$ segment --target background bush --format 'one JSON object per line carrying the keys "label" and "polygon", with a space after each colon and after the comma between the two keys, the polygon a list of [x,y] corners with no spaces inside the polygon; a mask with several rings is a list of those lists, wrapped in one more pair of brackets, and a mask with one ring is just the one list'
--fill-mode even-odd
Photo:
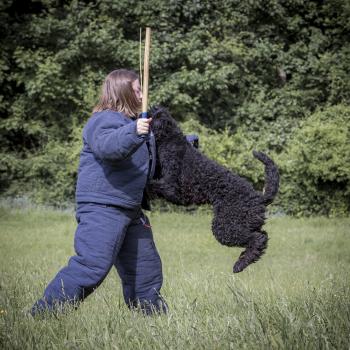
{"label": "background bush", "polygon": [[80,134],[96,100],[102,80],[109,71],[122,67],[139,70],[139,28],[148,25],[153,28],[151,58],[151,103],[166,105],[175,118],[182,122],[186,131],[199,133],[202,150],[221,163],[253,181],[257,187],[262,186],[264,168],[250,155],[253,149],[266,150],[277,162],[282,173],[281,192],[274,208],[295,215],[315,214],[342,215],[349,213],[349,151],[350,56],[349,31],[350,4],[347,0],[312,1],[286,0],[254,0],[246,2],[235,0],[220,2],[190,0],[176,1],[152,0],[145,2],[120,0],[80,1],[58,1],[54,0],[26,1],[6,0],[0,3],[0,49],[0,142],[1,146],[0,189],[3,196],[28,195],[37,201],[59,204],[73,200],[78,158],[81,145]]}
{"label": "background bush", "polygon": [[338,105],[316,112],[303,122],[300,129],[296,130],[288,145],[285,153],[280,157],[284,175],[283,179],[285,184],[281,189],[281,196],[285,201],[285,207],[287,211],[297,215],[310,214],[314,212],[336,216],[345,214],[349,212],[350,186],[350,110],[349,106]]}

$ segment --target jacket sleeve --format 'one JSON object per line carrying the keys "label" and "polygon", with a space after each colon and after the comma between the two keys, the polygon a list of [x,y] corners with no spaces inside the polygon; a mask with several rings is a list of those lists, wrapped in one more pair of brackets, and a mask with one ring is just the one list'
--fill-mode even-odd
{"label": "jacket sleeve", "polygon": [[87,125],[85,135],[86,141],[92,151],[99,159],[106,160],[122,160],[128,157],[137,150],[144,141],[144,139],[136,133],[136,121],[124,125],[114,116],[105,116],[101,115],[93,119],[91,123]]}

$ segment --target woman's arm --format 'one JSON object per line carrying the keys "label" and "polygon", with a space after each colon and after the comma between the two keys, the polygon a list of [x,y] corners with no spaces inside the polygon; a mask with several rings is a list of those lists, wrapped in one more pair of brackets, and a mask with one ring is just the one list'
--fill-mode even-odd
{"label": "woman's arm", "polygon": [[122,120],[118,120],[118,118],[114,113],[111,115],[100,115],[89,121],[86,127],[85,134],[86,141],[94,154],[100,159],[105,160],[122,160],[126,158],[136,151],[144,141],[144,138],[137,134],[137,124],[135,120],[125,125],[124,126]]}

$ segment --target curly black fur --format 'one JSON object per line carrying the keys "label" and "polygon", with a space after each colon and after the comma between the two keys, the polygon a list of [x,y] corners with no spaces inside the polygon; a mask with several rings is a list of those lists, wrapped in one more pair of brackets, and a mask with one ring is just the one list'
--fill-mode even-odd
{"label": "curly black fur", "polygon": [[265,164],[265,189],[264,193],[257,192],[248,181],[208,158],[190,144],[167,110],[163,108],[153,108],[150,113],[153,119],[151,127],[155,137],[157,148],[157,163],[155,180],[151,182],[149,190],[151,194],[162,197],[173,203],[183,205],[212,203],[214,212],[212,227],[213,234],[222,245],[242,247],[246,248],[232,268],[234,272],[240,272],[250,264],[258,260],[266,248],[268,239],[266,231],[261,230],[265,220],[266,206],[272,202],[278,190],[279,184],[279,174],[276,166],[271,159],[261,152],[253,152],[254,156]]}

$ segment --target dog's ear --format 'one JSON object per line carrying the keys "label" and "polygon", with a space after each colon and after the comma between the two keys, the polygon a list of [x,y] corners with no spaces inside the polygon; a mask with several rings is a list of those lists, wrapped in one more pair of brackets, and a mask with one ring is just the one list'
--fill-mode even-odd
{"label": "dog's ear", "polygon": [[154,118],[158,116],[160,116],[164,113],[168,113],[167,109],[164,107],[159,105],[155,105],[150,107],[149,112],[150,117]]}
{"label": "dog's ear", "polygon": [[159,108],[159,106],[155,105],[153,107],[152,105],[149,109],[148,113],[150,117],[154,117],[157,112],[157,111]]}

